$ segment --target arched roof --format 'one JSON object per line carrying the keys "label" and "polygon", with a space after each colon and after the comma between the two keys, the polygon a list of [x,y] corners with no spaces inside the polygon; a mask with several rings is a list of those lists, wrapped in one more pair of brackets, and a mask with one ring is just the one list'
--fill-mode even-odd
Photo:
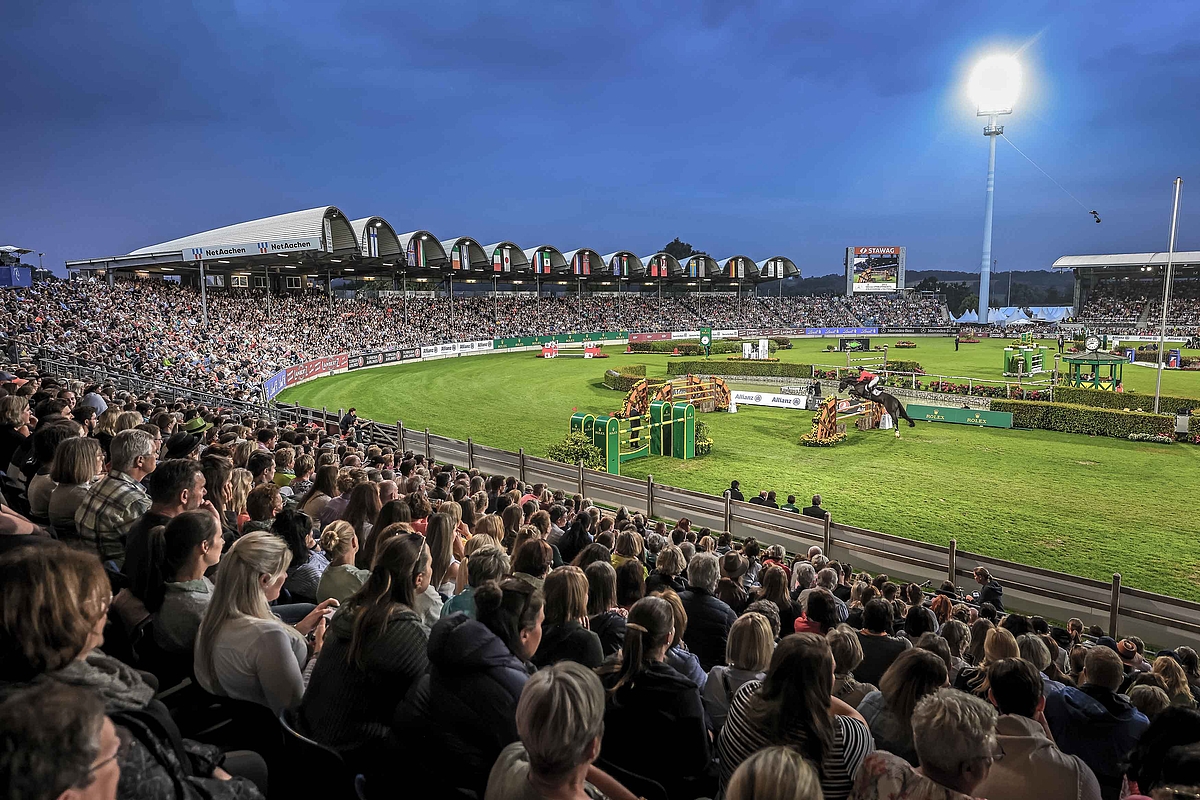
{"label": "arched roof", "polygon": [[[632,252],[627,250],[620,250],[603,256],[607,273],[619,277],[630,277],[634,275],[640,276],[644,271],[642,260]],[[623,264],[624,269],[620,269]]]}
{"label": "arched roof", "polygon": [[[144,255],[217,245],[241,245],[286,239],[313,238],[320,239],[324,252],[359,252],[361,247],[350,220],[335,206],[324,206],[240,223],[206,231],[140,248],[128,255]],[[328,221],[331,241],[326,240],[325,221]]]}
{"label": "arched roof", "polygon": [[782,278],[799,277],[801,272],[791,259],[783,256],[774,256],[757,263],[759,278],[766,280],[774,280]]}
{"label": "arched roof", "polygon": [[[529,271],[530,263],[523,250],[517,245],[510,241],[502,241],[482,247],[491,262],[491,268],[494,273],[523,272]],[[503,263],[506,256],[509,263]]]}
{"label": "arched roof", "polygon": [[682,268],[679,261],[673,256],[665,252],[659,252],[641,259],[646,277],[655,277],[664,278],[677,277],[682,274]]}
{"label": "arched roof", "polygon": [[755,260],[743,255],[735,255],[725,258],[716,259],[720,270],[720,276],[730,280],[752,280],[758,277],[758,268]]}
{"label": "arched roof", "polygon": [[427,231],[419,230],[398,235],[398,239],[403,248],[404,257],[401,266],[406,265],[411,268],[425,268],[436,269],[448,265],[449,261],[437,238]]}
{"label": "arched roof", "polygon": [[580,248],[575,250],[567,251],[562,254],[570,268],[570,272],[574,275],[583,277],[595,274],[600,275],[606,272],[607,261],[595,250],[587,248]]}
{"label": "arched roof", "polygon": [[693,278],[701,278],[719,276],[720,272],[720,267],[716,260],[705,254],[694,254],[679,262],[685,276]]}
{"label": "arched roof", "polygon": [[394,258],[403,256],[404,250],[393,227],[382,217],[374,216],[354,220],[350,222],[359,243],[362,255],[369,258]]}
{"label": "arched roof", "polygon": [[454,237],[440,242],[442,249],[449,256],[451,270],[487,270],[490,265],[490,258],[481,245],[471,237]]}
{"label": "arched roof", "polygon": [[[532,265],[532,270],[537,274],[545,275],[565,271],[568,266],[567,261],[561,252],[552,246],[543,244],[537,247],[527,249],[523,251],[527,261]],[[542,253],[549,257],[549,266],[545,263]]]}

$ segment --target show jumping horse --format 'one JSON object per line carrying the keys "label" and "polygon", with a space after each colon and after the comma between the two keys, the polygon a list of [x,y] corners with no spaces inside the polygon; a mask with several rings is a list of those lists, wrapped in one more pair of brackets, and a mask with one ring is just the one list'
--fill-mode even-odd
{"label": "show jumping horse", "polygon": [[839,383],[839,393],[848,389],[851,395],[867,401],[876,402],[883,406],[897,426],[896,436],[900,437],[898,427],[900,418],[906,420],[910,427],[915,427],[915,422],[908,415],[903,404],[894,396],[881,390],[875,395],[866,389],[865,382],[860,382],[850,377],[843,377]]}

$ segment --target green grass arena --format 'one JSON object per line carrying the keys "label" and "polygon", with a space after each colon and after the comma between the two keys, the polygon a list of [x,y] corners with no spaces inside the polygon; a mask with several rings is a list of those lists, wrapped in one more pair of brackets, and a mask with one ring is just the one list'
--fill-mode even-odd
{"label": "green grass arena", "polygon": [[[1200,447],[1183,444],[1164,445],[1041,431],[1004,430],[921,422],[898,440],[888,431],[861,432],[848,425],[848,441],[831,448],[801,447],[799,437],[811,428],[812,412],[742,406],[738,412],[697,415],[710,426],[715,446],[710,455],[688,462],[654,457],[627,463],[622,473],[639,478],[652,472],[655,482],[718,494],[736,477],[747,494],[766,488],[805,499],[816,491],[839,522],[941,544],[955,538],[965,550],[1104,580],[1120,571],[1124,584],[1200,601]],[[666,355],[622,353],[623,347],[609,347],[612,359],[540,359],[530,352],[464,357],[364,370],[316,380],[283,392],[280,401],[334,409],[356,406],[360,416],[404,425],[497,447],[544,456],[548,446],[566,434],[572,410],[611,414],[624,396],[601,385],[604,370],[625,363],[646,364],[649,376],[666,376]],[[916,349],[892,351],[893,357],[919,361],[927,373],[1000,380],[1002,339],[962,345],[957,353],[950,338],[916,338]],[[834,340],[800,339],[776,355],[787,361],[844,366],[844,354],[822,352]],[[1166,371],[1162,393],[1200,397],[1200,372]],[[1126,364],[1124,388],[1153,394],[1155,370]],[[901,337],[872,337],[874,344],[893,342]]]}

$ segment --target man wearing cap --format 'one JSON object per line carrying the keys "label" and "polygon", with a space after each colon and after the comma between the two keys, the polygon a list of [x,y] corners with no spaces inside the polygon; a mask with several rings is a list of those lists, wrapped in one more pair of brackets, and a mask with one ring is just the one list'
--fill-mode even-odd
{"label": "man wearing cap", "polygon": [[198,460],[201,437],[182,431],[173,434],[166,440],[165,459],[181,459]]}
{"label": "man wearing cap", "polygon": [[744,610],[749,601],[748,593],[742,586],[742,578],[748,568],[747,559],[738,552],[730,551],[723,556],[720,563],[721,575],[714,595],[732,608],[739,616]]}

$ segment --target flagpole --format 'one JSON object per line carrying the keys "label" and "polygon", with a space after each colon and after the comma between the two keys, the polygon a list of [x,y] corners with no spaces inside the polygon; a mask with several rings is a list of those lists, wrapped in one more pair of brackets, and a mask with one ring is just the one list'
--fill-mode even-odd
{"label": "flagpole", "polygon": [[1182,187],[1182,177],[1177,177],[1174,182],[1175,187],[1172,217],[1168,247],[1168,256],[1166,272],[1164,278],[1162,309],[1160,328],[1154,409],[1154,413],[1159,413],[1162,375],[1164,364],[1165,337],[1168,314],[1169,302],[1173,268],[1173,257],[1176,240],[1178,214]]}

